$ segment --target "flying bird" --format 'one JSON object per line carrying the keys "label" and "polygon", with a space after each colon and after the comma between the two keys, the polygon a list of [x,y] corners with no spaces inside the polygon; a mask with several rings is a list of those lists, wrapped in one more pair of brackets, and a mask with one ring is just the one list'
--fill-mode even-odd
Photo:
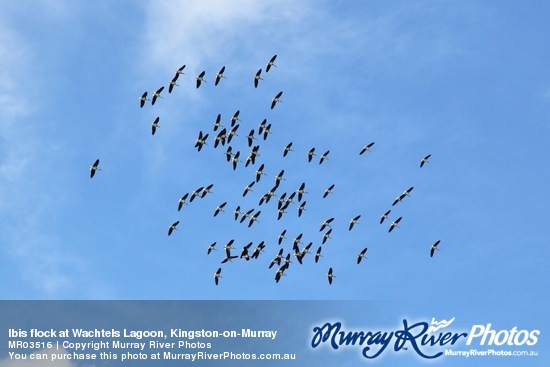
{"label": "flying bird", "polygon": [[350,220],[349,230],[350,232],[353,228],[355,224],[361,217],[361,215],[357,215],[356,217]]}
{"label": "flying bird", "polygon": [[140,108],[142,108],[144,106],[145,102],[149,100],[147,97],[148,92],[147,91],[142,94],[143,95],[139,98],[140,104]]}
{"label": "flying bird", "polygon": [[322,247],[323,246],[319,246],[319,247],[316,252],[315,255],[314,260],[315,258],[315,263],[318,263],[319,258],[324,256],[321,255]]}
{"label": "flying bird", "polygon": [[213,131],[216,131],[221,125],[221,114],[218,114],[215,122],[213,125]]}
{"label": "flying bird", "polygon": [[302,199],[303,194],[308,193],[305,190],[305,183],[304,181],[296,192],[298,195],[298,201],[301,201]]}
{"label": "flying bird", "polygon": [[388,231],[389,234],[395,227],[399,227],[398,224],[401,221],[402,217],[397,218],[394,222],[392,222],[390,227]]}
{"label": "flying bird", "polygon": [[164,85],[157,90],[157,91],[153,93],[153,97],[151,101],[152,103],[153,106],[158,98],[164,98],[160,96],[160,94],[164,89]]}
{"label": "flying bird", "polygon": [[431,154],[428,154],[428,155],[424,157],[420,163],[420,168],[422,168],[423,167],[425,163],[429,163],[428,160],[431,156]]}
{"label": "flying bird", "polygon": [[233,170],[236,170],[238,161],[239,162],[242,162],[239,160],[240,152],[241,151],[237,151],[237,152],[232,158]]}
{"label": "flying bird", "polygon": [[298,208],[298,216],[299,218],[302,214],[304,210],[305,212],[305,206],[307,202],[308,201],[303,201],[305,202],[302,202],[300,206]]}
{"label": "flying bird", "polygon": [[328,272],[327,275],[328,280],[329,284],[332,284],[333,277],[334,278],[336,277],[333,275],[333,271],[332,267],[330,267]]}
{"label": "flying bird", "polygon": [[254,85],[256,89],[257,88],[259,81],[260,80],[264,80],[260,77],[262,70],[263,69],[259,69],[255,75],[253,77],[254,81]]}
{"label": "flying bird", "polygon": [[223,66],[220,71],[216,74],[215,86],[217,86],[218,85],[221,78],[225,78],[225,76],[223,74],[225,70],[225,66]]}
{"label": "flying bird", "polygon": [[254,142],[252,141],[257,139],[254,137],[255,130],[253,128],[249,133],[247,137],[248,145],[250,148]]}
{"label": "flying bird", "polygon": [[326,244],[325,243],[329,238],[331,238],[330,235],[332,232],[332,228],[330,229],[325,233],[323,237],[322,244]]}
{"label": "flying bird", "polygon": [[185,193],[178,201],[178,211],[180,211],[183,205],[187,205],[186,200],[189,195],[189,193]]}
{"label": "flying bird", "polygon": [[183,73],[184,68],[185,70],[186,65],[183,65],[183,66],[176,70],[176,75],[184,74],[186,73]]}
{"label": "flying bird", "polygon": [[360,151],[359,155],[361,155],[367,151],[370,151],[370,148],[376,143],[372,142],[371,143],[363,147],[364,148]]}
{"label": "flying bird", "polygon": [[232,158],[232,147],[230,146],[228,146],[228,148],[225,153],[227,162],[230,162]]}
{"label": "flying bird", "polygon": [[221,267],[219,268],[218,269],[214,275],[215,284],[218,285],[219,281],[219,278],[221,278],[221,273],[222,269]]}
{"label": "flying bird", "polygon": [[195,147],[198,148],[198,151],[201,151],[202,147],[206,144],[206,140],[207,140],[209,134],[203,135],[202,131],[200,131],[199,134],[198,139],[197,137]]}
{"label": "flying bird", "polygon": [[286,238],[285,236],[287,231],[286,229],[282,231],[282,232],[278,237],[278,245],[281,245],[282,241]]}
{"label": "flying bird", "polygon": [[271,124],[268,124],[263,130],[263,138],[265,141],[270,133],[271,135]]}
{"label": "flying bird", "polygon": [[168,92],[171,93],[173,89],[174,86],[179,86],[176,82],[179,76],[180,75],[176,73],[172,80],[169,83],[169,87]]}
{"label": "flying bird", "polygon": [[216,209],[213,216],[216,217],[220,212],[224,212],[223,208],[226,206],[227,202],[223,202],[225,203],[220,204]]}
{"label": "flying bird", "polygon": [[437,241],[431,246],[430,253],[430,257],[433,257],[435,250],[440,250],[436,247],[439,245],[440,241],[439,239],[438,241]]}
{"label": "flying bird", "polygon": [[259,168],[259,169],[255,171],[256,177],[256,182],[259,182],[262,175],[265,175],[264,171],[263,173],[264,165],[263,163]]}
{"label": "flying bird", "polygon": [[205,73],[205,71],[202,71],[196,79],[196,88],[198,88],[202,85],[201,84],[203,81],[206,82],[204,79]]}
{"label": "flying bird", "polygon": [[177,228],[176,228],[179,223],[179,221],[174,222],[172,225],[170,225],[168,232],[168,236],[170,236],[174,230],[177,230]]}
{"label": "flying bird", "polygon": [[266,73],[270,71],[271,66],[278,67],[274,64],[276,57],[277,59],[277,55],[274,55],[269,61],[267,64],[266,69]]}
{"label": "flying bird", "polygon": [[308,162],[311,162],[312,158],[315,156],[314,151],[315,153],[315,148],[312,148],[308,153]]}
{"label": "flying bird", "polygon": [[234,210],[234,213],[235,221],[237,221],[240,214],[241,214],[241,209],[240,211],[241,207],[240,206],[236,206],[238,207]]}
{"label": "flying bird", "polygon": [[152,134],[153,136],[156,132],[156,129],[160,127],[158,124],[159,120],[159,117],[157,117],[151,125],[152,130]]}
{"label": "flying bird", "polygon": [[327,157],[330,152],[330,150],[329,150],[325,152],[320,158],[319,164],[322,164],[325,160],[329,160],[328,159]]}
{"label": "flying bird", "polygon": [[254,222],[258,221],[257,219],[261,213],[261,211],[258,211],[251,217],[248,227],[251,227]]}
{"label": "flying bird", "polygon": [[211,193],[211,190],[214,185],[215,184],[211,184],[209,185],[205,188],[203,190],[201,194],[201,198],[204,198],[207,194]]}
{"label": "flying bird", "polygon": [[291,141],[284,149],[283,153],[283,157],[287,157],[286,156],[290,151],[292,151],[291,147],[293,143]]}
{"label": "flying bird", "polygon": [[284,249],[281,248],[278,253],[277,255],[272,261],[269,266],[269,268],[272,268],[275,264],[280,265],[283,257],[283,253]]}
{"label": "flying bird", "polygon": [[245,222],[243,221],[250,217],[250,214],[255,210],[253,209],[250,210],[243,214],[242,219],[241,217],[240,223],[241,223]]}
{"label": "flying bird", "polygon": [[244,191],[242,195],[244,198],[248,192],[251,191],[252,186],[254,185],[256,181],[252,181],[249,185],[246,186]]}
{"label": "flying bird", "polygon": [[326,189],[324,193],[323,198],[326,198],[328,195],[332,193],[332,189],[334,188],[335,184],[333,184],[328,188]]}
{"label": "flying bird", "polygon": [[228,135],[228,139],[227,140],[229,144],[234,136],[239,136],[236,133],[240,125],[237,124],[229,131]]}
{"label": "flying bird", "polygon": [[193,202],[194,198],[198,196],[200,196],[200,194],[204,188],[202,185],[201,187],[200,187],[191,193],[190,202]]}
{"label": "flying bird", "polygon": [[213,242],[207,249],[207,255],[209,255],[212,251],[216,251],[215,247],[217,243],[218,242]]}
{"label": "flying bird", "polygon": [[322,225],[319,231],[321,231],[325,229],[327,227],[331,227],[330,224],[334,219],[333,217],[329,219],[324,221],[322,224]]}
{"label": "flying bird", "polygon": [[233,116],[232,115],[231,122],[231,127],[233,127],[237,121],[242,121],[239,118],[240,110],[237,110]]}
{"label": "flying bird", "polygon": [[280,100],[281,95],[282,97],[283,91],[281,91],[272,99],[271,108],[272,110],[278,102],[282,102],[282,100]]}
{"label": "flying bird", "polygon": [[391,211],[392,210],[388,210],[387,212],[382,215],[380,220],[380,224],[382,224],[386,218],[387,218]]}
{"label": "flying bird", "polygon": [[367,251],[367,248],[365,248],[358,254],[357,263],[357,264],[361,264],[360,263],[365,255]]}
{"label": "flying bird", "polygon": [[90,178],[93,178],[96,172],[96,171],[101,170],[98,166],[99,164],[99,159],[96,159],[96,160],[90,168]]}

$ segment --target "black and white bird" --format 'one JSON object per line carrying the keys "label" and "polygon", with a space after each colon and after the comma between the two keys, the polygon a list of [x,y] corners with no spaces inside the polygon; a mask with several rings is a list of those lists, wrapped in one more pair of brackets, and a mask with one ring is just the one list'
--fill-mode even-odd
{"label": "black and white bird", "polygon": [[429,154],[423,158],[420,163],[420,168],[422,168],[423,167],[425,163],[429,163],[428,160],[431,156],[431,154]]}
{"label": "black and white bird", "polygon": [[318,263],[320,257],[324,257],[321,254],[322,250],[322,246],[319,246],[319,247],[316,252],[315,255],[314,260],[315,258],[315,263]]}
{"label": "black and white bird", "polygon": [[336,184],[332,184],[329,188],[326,189],[323,195],[323,198],[325,198],[330,194],[331,194],[333,189],[335,185]]}
{"label": "black and white bird", "polygon": [[144,106],[145,102],[149,100],[147,97],[148,93],[147,91],[142,94],[143,95],[139,98],[140,104],[140,108],[142,108]]}
{"label": "black and white bird", "polygon": [[176,228],[179,223],[179,221],[174,222],[172,225],[171,224],[168,230],[168,236],[170,236],[174,230],[177,230],[177,228]]}
{"label": "black and white bird", "polygon": [[349,229],[350,232],[353,228],[355,224],[361,217],[361,215],[357,215],[357,216],[350,220]]}
{"label": "black and white bird", "polygon": [[399,227],[398,224],[401,221],[402,217],[397,218],[395,221],[392,222],[390,227],[388,231],[388,233],[392,232],[395,227]]}
{"label": "black and white bird", "polygon": [[225,67],[224,65],[216,75],[215,84],[215,86],[217,86],[222,78],[225,78],[225,76],[223,75],[225,71]]}
{"label": "black and white bird", "polygon": [[200,87],[202,82],[206,83],[205,79],[204,81],[205,71],[202,71],[196,79],[196,88],[198,88]]}
{"label": "black and white bird", "polygon": [[439,250],[437,246],[439,245],[440,241],[439,239],[438,241],[437,241],[431,246],[430,251],[430,257],[433,257],[435,250]]}
{"label": "black and white bird", "polygon": [[236,123],[238,121],[242,121],[239,119],[240,111],[241,110],[237,110],[233,116],[232,115],[231,122],[231,127],[233,127]]}
{"label": "black and white bird", "polygon": [[361,155],[367,151],[370,151],[370,148],[376,143],[372,142],[367,145],[363,147],[359,154],[360,155]]}
{"label": "black and white bird", "polygon": [[248,146],[251,147],[253,143],[254,139],[255,141],[256,139],[254,135],[255,131],[253,128],[249,133],[247,137]]}
{"label": "black and white bird", "polygon": [[357,264],[360,264],[362,260],[365,256],[368,248],[364,248],[358,255],[357,262]]}
{"label": "black and white bird", "polygon": [[308,162],[311,162],[314,156],[315,156],[314,151],[315,153],[315,147],[311,149],[310,150],[308,153]]}
{"label": "black and white bird", "polygon": [[90,178],[93,178],[96,172],[96,171],[101,170],[98,166],[99,166],[99,159],[96,159],[96,160],[90,168]]}
{"label": "black and white bird", "polygon": [[156,118],[152,124],[151,125],[152,130],[152,134],[153,136],[156,132],[156,129],[160,127],[158,124],[159,122],[159,117],[156,117]]}
{"label": "black and white bird", "polygon": [[280,91],[273,99],[272,97],[271,109],[273,109],[278,102],[282,102],[282,100],[280,100],[281,95],[282,97],[283,91]]}
{"label": "black and white bird", "polygon": [[283,153],[283,157],[286,157],[287,154],[293,150],[291,148],[293,143],[291,141],[284,149]]}
{"label": "black and white bird", "polygon": [[202,147],[206,144],[206,140],[207,140],[209,134],[203,135],[202,131],[199,131],[199,135],[196,141],[195,147],[199,150],[197,151],[201,151]]}
{"label": "black and white bird", "polygon": [[213,125],[213,131],[217,131],[217,130],[221,125],[221,114],[218,114],[215,122]]}
{"label": "black and white bird", "polygon": [[189,193],[185,193],[178,201],[178,211],[180,211],[183,205],[187,205],[187,201],[186,203],[187,198],[189,195]]}
{"label": "black and white bird", "polygon": [[331,218],[326,220],[322,223],[322,224],[319,231],[321,231],[325,229],[327,227],[331,227],[330,225],[334,219],[334,217]]}
{"label": "black and white bird", "polygon": [[207,249],[207,255],[208,255],[213,251],[218,251],[215,248],[215,247],[217,243],[218,242],[213,242]]}
{"label": "black and white bird", "polygon": [[264,80],[261,77],[262,68],[261,70],[260,68],[254,76],[253,75],[254,83],[254,87],[257,88],[259,81],[260,80]]}
{"label": "black and white bird", "polygon": [[164,86],[161,86],[155,93],[154,91],[152,99],[151,101],[153,106],[158,98],[164,98],[159,94],[164,90]]}
{"label": "black and white bird", "polygon": [[278,245],[281,245],[282,241],[287,237],[285,236],[287,231],[286,229],[284,230],[283,230],[281,234],[278,237]]}
{"label": "black and white bird", "polygon": [[169,87],[168,92],[171,93],[173,89],[174,86],[179,86],[176,82],[179,76],[180,75],[176,73],[175,75],[169,83]]}
{"label": "black and white bird", "polygon": [[298,208],[298,217],[301,217],[302,213],[306,210],[305,207],[305,206],[307,202],[308,201],[303,201]]}
{"label": "black and white bird", "polygon": [[328,280],[329,284],[332,284],[333,278],[335,278],[334,274],[333,276],[333,271],[332,267],[330,267],[328,272],[327,275]]}
{"label": "black and white bird", "polygon": [[239,160],[240,152],[241,151],[237,151],[233,157],[231,158],[233,166],[233,170],[236,170],[238,161],[239,162],[242,162]]}
{"label": "black and white bird", "polygon": [[386,218],[388,218],[388,216],[391,212],[391,209],[389,210],[381,216],[380,223],[381,224],[383,223]]}
{"label": "black and white bird", "polygon": [[213,216],[216,217],[220,212],[224,212],[224,210],[223,210],[227,203],[228,202],[225,202],[221,204],[216,208]]}
{"label": "black and white bird", "polygon": [[244,198],[248,192],[252,190],[251,189],[254,185],[256,181],[252,181],[251,183],[246,186],[244,191],[242,195]]}
{"label": "black and white bird", "polygon": [[277,58],[277,55],[274,55],[268,62],[266,68],[266,73],[269,72],[269,71],[272,66],[277,67],[274,63],[276,58]]}
{"label": "black and white bird", "polygon": [[329,152],[330,154],[330,150],[327,151],[320,157],[319,164],[321,164],[326,160],[328,160],[328,157],[327,159]]}
{"label": "black and white bird", "polygon": [[221,275],[222,268],[221,267],[219,268],[218,269],[214,275],[215,284],[218,285],[219,283],[219,278],[223,277]]}
{"label": "black and white bird", "polygon": [[325,243],[329,238],[331,238],[330,235],[331,234],[333,229],[332,228],[330,229],[325,233],[323,237],[322,244],[326,244]]}
{"label": "black and white bird", "polygon": [[259,182],[262,175],[267,175],[263,172],[264,168],[264,164],[261,164],[261,165],[258,170],[255,171],[256,177],[256,182]]}

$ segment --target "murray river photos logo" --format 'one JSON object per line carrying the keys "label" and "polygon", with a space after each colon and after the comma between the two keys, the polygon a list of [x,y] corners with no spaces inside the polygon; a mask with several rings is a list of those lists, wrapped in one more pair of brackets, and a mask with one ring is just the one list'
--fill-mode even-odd
{"label": "murray river photos logo", "polygon": [[369,359],[377,358],[387,350],[392,349],[396,352],[403,350],[413,350],[418,356],[428,359],[434,359],[450,353],[448,348],[463,344],[470,348],[480,346],[534,346],[538,343],[539,330],[518,330],[517,326],[509,330],[495,330],[490,323],[483,325],[473,325],[468,332],[460,332],[445,330],[455,321],[454,317],[449,320],[438,321],[433,317],[431,323],[423,321],[411,323],[404,318],[402,328],[394,330],[371,330],[349,331],[345,329],[341,322],[327,322],[321,326],[313,326],[313,335],[310,347],[315,348],[326,345],[335,350],[345,347],[351,347],[360,348],[362,356]]}

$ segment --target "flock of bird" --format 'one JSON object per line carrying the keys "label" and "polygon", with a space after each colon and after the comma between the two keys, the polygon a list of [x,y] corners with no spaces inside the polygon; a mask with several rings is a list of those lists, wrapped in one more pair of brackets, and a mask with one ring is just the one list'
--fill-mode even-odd
{"label": "flock of bird", "polygon": [[[239,110],[230,119],[230,126],[226,127],[222,125],[221,114],[218,114],[211,131],[199,131],[194,146],[199,153],[210,142],[214,150],[224,146],[223,156],[235,173],[242,162],[241,157],[245,159],[244,166],[255,165],[258,158],[261,145],[253,145],[256,140],[266,141],[271,133],[272,125],[265,118],[256,128],[252,128],[244,138],[246,145],[250,150],[247,157],[241,156],[241,151],[236,149],[236,144],[231,145],[240,127]],[[282,183],[285,179],[285,172],[283,168],[275,178],[272,188],[259,197],[258,207],[246,210],[239,205],[232,211],[235,221],[251,227],[258,221],[264,207],[275,197],[277,220],[281,219],[287,212],[291,204],[296,204],[299,218],[306,210],[306,181],[299,186],[283,193]],[[285,276],[294,257],[299,264],[303,264],[303,259],[310,253],[313,241],[301,248],[303,233],[301,233],[292,240],[292,250],[286,251],[281,247],[269,264],[269,270],[277,265],[274,278],[277,283]],[[233,238],[223,246],[224,256],[221,260],[222,265],[239,258],[246,261],[259,258],[267,246],[266,241],[262,241],[253,248],[253,241],[247,244],[238,252]],[[202,199],[212,192],[213,183],[182,195],[177,201],[177,210],[180,211],[196,199]],[[323,246],[330,239],[333,230],[332,225],[335,218],[331,217],[321,223],[319,232],[323,232],[321,242],[313,256],[315,264],[320,261]],[[241,197],[246,197],[265,175],[264,171],[265,163],[261,163],[254,172],[253,179],[243,190]],[[150,99],[148,92],[144,92],[139,99],[139,105],[142,109],[149,100],[152,106],[163,97],[164,85],[153,92]],[[168,85],[168,93],[172,93],[180,77],[184,72],[186,64],[176,70]],[[411,187],[395,198],[392,205],[394,207],[407,198],[415,187]],[[252,77],[253,88],[258,88],[260,81],[264,80],[262,76],[263,69],[261,67]],[[229,202],[225,201],[216,206],[212,215],[216,217],[224,212]],[[223,78],[226,69],[224,65],[215,75],[214,86],[218,86]],[[200,88],[205,82],[206,71],[202,71],[195,79],[195,87]],[[399,216],[388,226],[388,234],[398,228],[403,217]],[[281,102],[282,90],[272,98],[270,107],[271,111]],[[349,220],[348,230],[352,231],[363,215],[359,214]],[[275,64],[278,55],[274,55],[265,65],[265,73],[269,72]],[[306,153],[307,162],[311,163],[317,155],[315,146]],[[319,197],[326,199],[333,191],[336,184],[330,184]],[[99,158],[90,167],[90,179],[99,171]],[[151,124],[151,134],[155,135],[159,126],[160,117],[156,117]],[[376,142],[370,142],[358,151],[358,156],[370,151]],[[294,149],[291,141],[282,150],[282,157],[286,157]],[[357,255],[356,263],[360,265],[368,250],[366,246]],[[330,150],[326,150],[318,159],[319,166],[329,159]],[[168,236],[172,235],[181,221],[177,220],[168,227]],[[379,223],[383,224],[388,219],[393,209],[388,209],[381,217]],[[334,281],[333,268],[329,267],[326,276],[330,285]],[[286,238],[286,228],[278,237],[276,241],[279,247]],[[221,266],[214,274],[214,281],[217,286],[222,273]],[[217,241],[207,246],[207,256],[216,250]],[[440,242],[438,239],[430,248],[430,256],[432,257]],[[427,154],[420,162],[420,169],[429,161],[431,155]]]}

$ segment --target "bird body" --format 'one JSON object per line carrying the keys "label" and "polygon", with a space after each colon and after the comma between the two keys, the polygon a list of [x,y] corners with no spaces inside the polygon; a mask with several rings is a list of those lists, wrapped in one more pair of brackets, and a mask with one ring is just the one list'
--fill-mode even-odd
{"label": "bird body", "polygon": [[96,160],[90,168],[90,178],[93,178],[96,172],[96,171],[101,170],[98,166],[99,164],[99,159],[96,159]]}

